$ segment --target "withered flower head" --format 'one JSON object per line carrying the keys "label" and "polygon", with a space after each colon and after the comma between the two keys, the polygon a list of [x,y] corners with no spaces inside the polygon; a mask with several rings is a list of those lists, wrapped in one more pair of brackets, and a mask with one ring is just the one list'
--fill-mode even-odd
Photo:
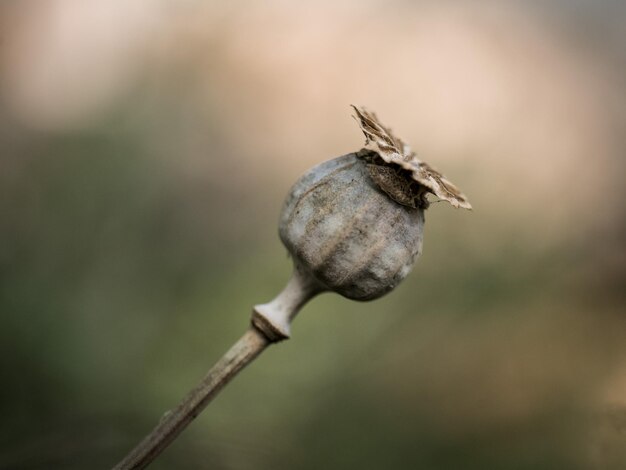
{"label": "withered flower head", "polygon": [[409,272],[422,250],[424,211],[429,206],[425,193],[431,193],[457,207],[472,208],[465,196],[439,173],[417,158],[407,145],[379,122],[375,115],[361,108],[355,107],[357,121],[366,137],[365,149],[323,163],[306,172],[295,184],[288,195],[281,215],[279,231],[281,239],[293,257],[297,268],[313,277],[321,290],[331,290],[351,299],[368,300],[380,297],[395,287]]}

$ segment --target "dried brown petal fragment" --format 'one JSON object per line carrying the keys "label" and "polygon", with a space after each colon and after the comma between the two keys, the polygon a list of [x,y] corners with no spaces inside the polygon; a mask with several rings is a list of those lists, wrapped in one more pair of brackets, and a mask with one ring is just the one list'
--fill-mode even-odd
{"label": "dried brown petal fragment", "polygon": [[382,125],[374,113],[353,105],[356,114],[355,118],[366,138],[365,148],[375,152],[388,164],[394,164],[410,172],[414,180],[440,199],[447,201],[455,207],[460,207],[471,210],[471,205],[464,194],[452,183],[428,164],[418,159],[416,155],[404,141],[394,135],[390,129]]}

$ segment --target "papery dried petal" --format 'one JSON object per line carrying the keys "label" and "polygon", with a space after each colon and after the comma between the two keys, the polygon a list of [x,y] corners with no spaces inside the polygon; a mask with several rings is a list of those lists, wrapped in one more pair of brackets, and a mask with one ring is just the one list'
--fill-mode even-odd
{"label": "papery dried petal", "polygon": [[456,186],[428,164],[418,159],[416,155],[405,142],[393,134],[391,130],[382,124],[374,113],[363,108],[352,105],[356,113],[355,118],[366,138],[365,148],[375,152],[388,164],[396,165],[410,172],[413,180],[422,185],[430,192],[439,198],[448,202],[456,208],[461,207],[467,209],[473,208],[467,198]]}

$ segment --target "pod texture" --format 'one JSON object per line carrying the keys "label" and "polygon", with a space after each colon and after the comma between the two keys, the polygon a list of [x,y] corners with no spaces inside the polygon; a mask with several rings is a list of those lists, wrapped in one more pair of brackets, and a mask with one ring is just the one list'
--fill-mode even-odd
{"label": "pod texture", "polygon": [[406,277],[422,250],[424,217],[423,209],[404,206],[394,201],[372,181],[365,162],[355,152],[320,164],[307,172],[295,183],[286,199],[281,215],[279,229],[280,238],[300,268],[305,270],[327,289],[354,300],[372,300],[389,292]]}

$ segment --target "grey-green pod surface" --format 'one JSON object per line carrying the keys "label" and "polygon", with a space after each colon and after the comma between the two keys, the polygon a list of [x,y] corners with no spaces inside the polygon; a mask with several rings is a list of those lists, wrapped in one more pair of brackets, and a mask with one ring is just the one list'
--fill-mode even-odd
{"label": "grey-green pod surface", "polygon": [[355,300],[372,300],[389,292],[407,276],[422,249],[424,218],[423,208],[412,208],[398,204],[376,186],[370,177],[365,162],[355,154],[351,153],[320,164],[307,172],[295,183],[286,199],[281,215],[279,229],[280,238],[291,254],[299,268],[309,273],[326,289]]}

